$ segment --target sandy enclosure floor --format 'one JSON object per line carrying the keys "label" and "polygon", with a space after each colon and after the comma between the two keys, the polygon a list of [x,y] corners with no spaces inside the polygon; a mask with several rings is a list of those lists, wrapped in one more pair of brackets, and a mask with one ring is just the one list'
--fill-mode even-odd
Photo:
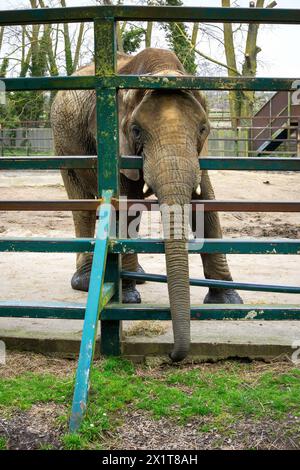
{"label": "sandy enclosure floor", "polygon": [[[85,301],[86,294],[71,290],[70,279],[75,269],[75,255],[71,254],[15,253],[0,253],[0,269],[2,276],[0,287],[0,300],[70,301],[79,302]],[[217,199],[272,201],[295,201],[300,199],[299,175],[295,173],[261,173],[217,171],[211,173]],[[234,279],[238,281],[298,285],[300,277],[299,257],[290,255],[230,255],[228,259]],[[221,215],[224,237],[243,237],[300,238],[300,214],[295,213],[278,214],[241,213],[235,214],[226,213]],[[64,212],[5,212],[0,212],[0,237],[29,237],[33,236],[66,237],[74,236],[72,217],[70,213]],[[59,172],[3,172],[0,176],[0,199],[25,199],[30,200],[67,199]],[[242,295],[246,303],[299,303],[299,295],[245,292]],[[162,284],[148,283],[139,287],[143,301],[154,303],[168,303],[167,287]],[[147,272],[165,274],[165,264],[164,255],[140,255],[140,262]],[[200,255],[190,255],[190,277],[203,277]],[[191,287],[191,303],[201,303],[206,291],[204,288]],[[147,235],[146,213],[142,220],[141,235]]]}

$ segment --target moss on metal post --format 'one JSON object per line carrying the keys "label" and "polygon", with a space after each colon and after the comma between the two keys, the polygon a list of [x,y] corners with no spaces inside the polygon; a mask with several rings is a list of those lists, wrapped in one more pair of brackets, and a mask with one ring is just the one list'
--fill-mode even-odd
{"label": "moss on metal post", "polygon": [[[111,189],[116,197],[119,197],[119,176],[120,172],[119,163],[118,112],[117,91],[115,86],[96,87],[97,105],[97,126],[98,158],[98,190],[100,194],[103,189]],[[110,84],[110,77],[114,76],[116,68],[116,44],[115,23],[113,18],[104,20],[96,20],[94,24],[95,34],[95,71],[97,77],[105,77],[108,79],[107,84]],[[101,322],[101,353],[105,355],[120,355],[121,352],[120,347],[122,325],[120,321],[111,320],[106,322]],[[115,285],[115,293],[113,299],[116,302],[120,301],[120,287],[121,283],[120,278],[120,255],[109,254],[107,261],[105,279],[106,282],[113,282]],[[116,227],[117,235],[118,237],[118,227]]]}
{"label": "moss on metal post", "polygon": [[108,18],[104,20],[96,19],[94,23],[95,45],[95,72],[96,76],[107,76],[115,74],[116,66],[116,42],[115,25],[114,18]]}

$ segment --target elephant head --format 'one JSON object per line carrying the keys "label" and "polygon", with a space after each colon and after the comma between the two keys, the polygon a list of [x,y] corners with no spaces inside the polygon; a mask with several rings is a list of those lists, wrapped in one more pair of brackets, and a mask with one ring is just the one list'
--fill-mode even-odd
{"label": "elephant head", "polygon": [[[142,155],[144,162],[143,171],[145,183],[144,192],[149,194],[152,192],[157,196],[159,204],[171,207],[175,205],[183,210],[184,206],[190,203],[193,193],[200,191],[201,172],[199,168],[198,158],[209,132],[209,124],[204,97],[199,92],[187,91],[162,90],[154,91],[130,90],[123,92],[123,105],[125,110],[121,125],[122,132],[127,141],[131,154]],[[182,360],[188,353],[190,345],[190,301],[188,255],[185,222],[183,217],[179,217],[171,211],[167,218],[162,211],[162,219],[165,236],[165,248],[169,295],[174,335],[174,348],[170,355],[173,362]],[[166,69],[154,71],[153,75],[182,75],[182,70],[176,71],[174,67],[170,70]],[[166,238],[166,229],[168,233]]]}

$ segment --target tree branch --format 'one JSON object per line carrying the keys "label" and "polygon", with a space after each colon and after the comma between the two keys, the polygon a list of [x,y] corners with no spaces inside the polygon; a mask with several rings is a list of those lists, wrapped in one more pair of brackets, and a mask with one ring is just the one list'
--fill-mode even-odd
{"label": "tree branch", "polygon": [[240,74],[236,68],[232,68],[232,67],[211,57],[199,50],[194,46],[189,38],[176,22],[176,26],[182,36],[184,36],[187,41],[188,41],[191,48],[193,50],[200,56],[207,60],[232,72],[236,75],[240,75]]}

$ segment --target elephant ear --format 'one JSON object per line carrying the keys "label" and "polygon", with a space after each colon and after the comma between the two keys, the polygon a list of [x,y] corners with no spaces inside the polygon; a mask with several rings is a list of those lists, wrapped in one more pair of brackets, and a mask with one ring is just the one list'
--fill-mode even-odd
{"label": "elephant ear", "polygon": [[96,99],[95,102],[91,108],[89,113],[88,116],[88,121],[87,126],[88,124],[88,129],[90,133],[95,139],[96,141],[97,137],[97,127],[96,108]]}
{"label": "elephant ear", "polygon": [[[129,155],[135,153],[131,151],[130,147],[127,142],[126,138],[122,130],[121,125],[122,120],[124,112],[122,106],[119,99],[119,130],[120,128],[119,137],[119,141],[120,151],[121,155]],[[96,107],[96,103],[92,108],[89,114],[88,119],[88,127],[90,134],[97,140],[97,126]],[[140,172],[136,169],[120,169],[120,173],[124,174],[127,178],[134,181],[138,181],[140,177]]]}
{"label": "elephant ear", "polygon": [[[142,98],[144,94],[143,90],[123,90],[119,92],[119,135],[120,151],[121,155],[136,155],[136,149],[134,144],[131,140],[127,131],[128,126],[133,112],[138,103]],[[133,181],[138,181],[140,178],[140,171],[137,169],[122,169],[119,171],[129,179]]]}

